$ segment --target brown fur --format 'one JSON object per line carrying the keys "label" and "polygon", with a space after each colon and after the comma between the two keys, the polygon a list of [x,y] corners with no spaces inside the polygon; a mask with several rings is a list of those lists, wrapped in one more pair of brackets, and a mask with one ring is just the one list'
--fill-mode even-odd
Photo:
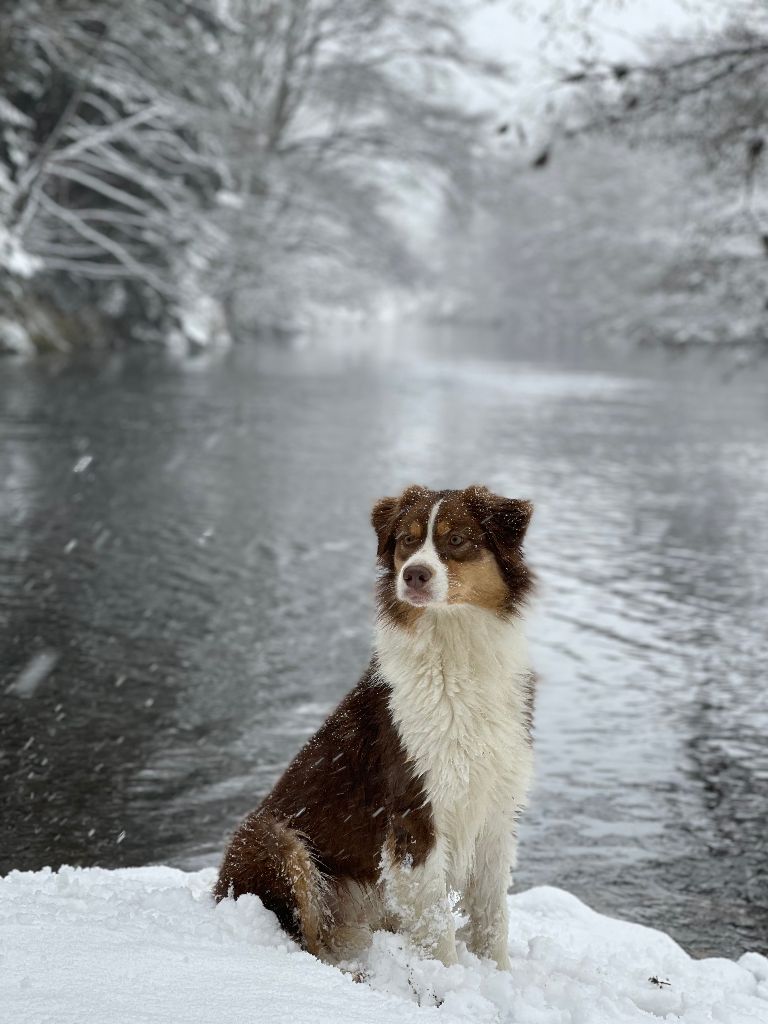
{"label": "brown fur", "polygon": [[473,559],[462,561],[449,558],[447,562],[449,579],[449,592],[448,603],[471,603],[498,613],[505,609],[508,598],[506,585],[493,555],[487,549]]}
{"label": "brown fur", "polygon": [[[284,928],[312,952],[316,943],[304,923],[319,917],[320,899],[306,895],[311,874],[301,866],[298,883],[285,884],[291,871],[275,871],[288,842],[286,832],[299,839],[323,881],[331,889],[349,879],[368,887],[377,882],[382,848],[390,836],[402,860],[408,854],[416,865],[422,863],[434,841],[431,807],[426,803],[420,780],[412,775],[387,707],[387,687],[376,680],[374,663],[356,688],[348,695],[296,757],[258,810],[244,820],[229,843],[214,892],[216,899],[254,891],[277,916]],[[323,916],[322,933],[332,929],[334,922]]]}
{"label": "brown fur", "polygon": [[324,881],[313,859],[304,835],[284,823],[262,807],[248,816],[241,825],[228,847],[220,875],[214,890],[217,901],[229,895],[237,896],[245,892],[258,892],[263,903],[275,913],[283,928],[309,951],[317,955],[321,952],[321,939],[328,914]]}

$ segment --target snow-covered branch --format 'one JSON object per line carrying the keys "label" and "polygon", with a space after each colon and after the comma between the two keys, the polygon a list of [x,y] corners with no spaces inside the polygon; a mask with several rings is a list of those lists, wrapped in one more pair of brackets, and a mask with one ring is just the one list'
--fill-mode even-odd
{"label": "snow-covered branch", "polygon": [[348,264],[351,290],[358,288],[360,272],[397,278],[414,272],[415,262],[397,221],[397,182],[410,173],[424,191],[453,200],[476,147],[479,121],[462,109],[453,87],[458,72],[482,77],[487,71],[465,43],[460,17],[464,2],[384,0],[195,0],[149,0],[136,6],[121,0],[30,0],[8,16],[0,45],[0,208],[17,251],[29,254],[51,282],[70,282],[84,305],[101,308],[106,282],[119,280],[139,332],[146,337],[145,310],[152,310],[160,333],[179,323],[190,295],[205,295],[234,307],[239,297],[283,293],[283,279],[307,295],[306,279],[321,292],[318,254],[324,254],[335,279],[340,264]]}

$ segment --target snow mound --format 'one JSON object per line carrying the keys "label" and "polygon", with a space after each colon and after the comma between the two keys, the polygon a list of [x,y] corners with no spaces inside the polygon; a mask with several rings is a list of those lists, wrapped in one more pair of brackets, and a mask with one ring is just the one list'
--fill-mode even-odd
{"label": "snow mound", "polygon": [[724,959],[693,960],[666,934],[598,915],[565,891],[541,887],[510,898],[512,971],[504,974],[462,950],[459,964],[449,968],[413,955],[398,936],[378,933],[364,963],[353,966],[362,983],[298,950],[255,896],[214,906],[209,891],[216,874],[210,868],[193,874],[166,867],[115,870],[63,868],[59,872],[12,873],[0,880],[0,1002],[4,1024],[179,1024],[189,1022],[255,1024],[289,1021],[296,1024],[406,1024],[410,1021],[536,1024],[626,1024],[664,1018],[689,1024],[766,1024],[768,1020],[768,959],[751,952],[735,963]]}

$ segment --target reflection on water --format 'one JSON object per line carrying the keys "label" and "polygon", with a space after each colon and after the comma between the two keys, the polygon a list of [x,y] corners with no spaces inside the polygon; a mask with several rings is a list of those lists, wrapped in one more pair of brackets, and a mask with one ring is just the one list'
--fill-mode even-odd
{"label": "reflection on water", "polygon": [[369,652],[374,545],[366,514],[374,498],[413,481],[448,487],[475,481],[537,501],[529,551],[543,584],[532,626],[541,684],[537,726],[538,785],[524,828],[518,884],[565,885],[598,908],[667,928],[697,954],[764,948],[768,919],[765,605],[768,598],[768,414],[764,398],[742,385],[707,387],[655,377],[399,358],[390,364],[353,363],[315,354],[236,353],[235,358],[201,372],[117,362],[106,367],[2,364],[0,380],[0,630],[0,769],[4,798],[0,870],[70,863],[116,865],[166,861],[186,866],[216,861],[226,832],[271,784],[287,759],[363,669]]}

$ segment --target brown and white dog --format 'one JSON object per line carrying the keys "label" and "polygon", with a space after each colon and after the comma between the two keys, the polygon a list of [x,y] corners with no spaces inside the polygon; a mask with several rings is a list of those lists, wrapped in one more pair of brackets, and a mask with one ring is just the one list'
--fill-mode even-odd
{"label": "brown and white dog", "polygon": [[532,511],[530,502],[500,497],[477,485],[461,491],[436,491],[412,485],[399,497],[381,498],[372,511],[381,569],[374,654],[366,674],[303,748],[259,807],[244,820],[229,843],[214,892],[216,899],[255,892],[303,948],[334,963],[359,953],[377,927],[403,932],[425,953],[449,964],[457,962],[451,895],[459,892],[468,924],[462,936],[472,952],[508,967],[506,894],[515,857],[517,818],[524,805],[532,769],[533,677],[529,665],[523,615],[534,580],[523,559],[522,544]]}

